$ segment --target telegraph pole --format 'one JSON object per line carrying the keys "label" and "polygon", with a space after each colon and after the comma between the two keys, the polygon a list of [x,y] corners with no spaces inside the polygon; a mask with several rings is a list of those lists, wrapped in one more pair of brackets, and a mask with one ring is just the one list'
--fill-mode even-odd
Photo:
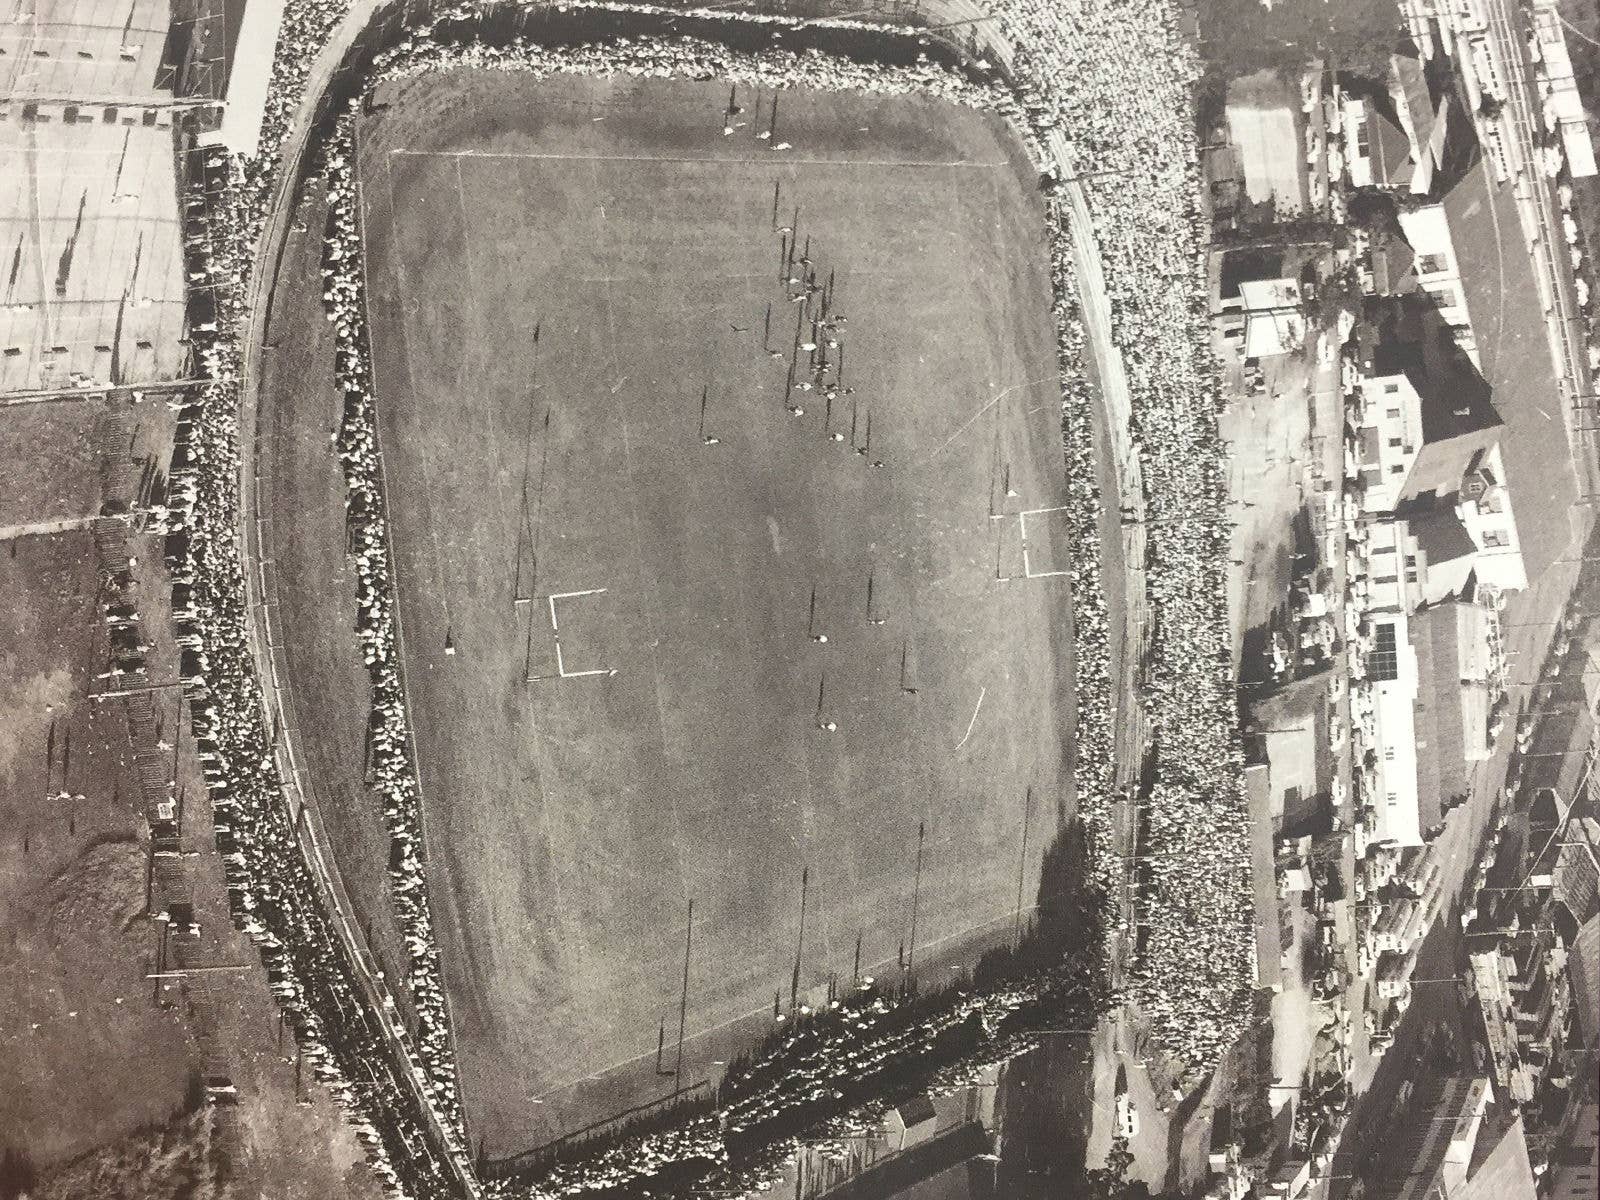
{"label": "telegraph pole", "polygon": [[924,859],[925,821],[919,821],[913,895],[909,939],[909,948],[904,964],[904,978],[907,983],[912,979],[916,946],[916,931],[920,894],[920,879]]}
{"label": "telegraph pole", "polygon": [[1020,945],[1021,916],[1025,879],[1028,841],[1031,821],[1032,797],[1031,785],[1026,788],[1025,798],[1024,819],[1022,830],[1020,851],[1013,939],[1014,945]]}
{"label": "telegraph pole", "polygon": [[682,1089],[682,1067],[686,1020],[687,999],[692,941],[692,925],[694,902],[692,898],[688,902],[683,978],[680,1002],[680,1015],[677,1045],[676,1063],[674,1070],[674,1095]]}
{"label": "telegraph pole", "polygon": [[791,1009],[796,1006],[800,976],[808,899],[809,867],[804,867],[802,873],[801,901],[798,926],[797,945],[791,980]]}

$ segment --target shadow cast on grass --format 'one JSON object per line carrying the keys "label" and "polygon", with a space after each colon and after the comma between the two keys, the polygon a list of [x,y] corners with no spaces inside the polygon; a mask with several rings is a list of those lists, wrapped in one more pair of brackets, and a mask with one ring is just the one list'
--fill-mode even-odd
{"label": "shadow cast on grass", "polygon": [[697,1120],[715,1120],[726,1157],[688,1155],[662,1163],[651,1173],[594,1194],[616,1198],[667,1195],[692,1183],[703,1193],[736,1193],[772,1171],[798,1142],[824,1142],[875,1122],[884,1110],[931,1088],[956,1088],[974,1072],[1034,1047],[1042,1031],[1091,1027],[1112,1001],[1104,957],[1109,907],[1089,869],[1089,837],[1081,820],[1071,820],[1046,851],[1038,893],[1037,918],[1013,945],[990,950],[968,976],[923,992],[909,976],[891,985],[864,980],[822,1009],[789,1016],[758,1047],[731,1064],[716,1093],[670,1105],[507,1164],[485,1164],[490,1176],[533,1185],[558,1165],[643,1146],[645,1139]]}

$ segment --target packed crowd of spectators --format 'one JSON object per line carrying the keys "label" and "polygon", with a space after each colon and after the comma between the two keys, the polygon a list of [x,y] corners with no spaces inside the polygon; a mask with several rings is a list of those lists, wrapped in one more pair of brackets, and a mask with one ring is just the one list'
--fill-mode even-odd
{"label": "packed crowd of spectators", "polygon": [[355,566],[358,610],[357,634],[371,683],[370,770],[392,842],[390,873],[396,913],[408,959],[407,982],[416,1018],[415,1050],[436,1090],[435,1102],[459,1133],[463,1128],[440,958],[433,931],[422,864],[422,819],[420,789],[412,755],[396,625],[368,351],[361,238],[354,173],[354,108],[340,117],[324,151],[328,220],[322,269],[324,308],[334,328],[334,385],[345,401],[336,449],[345,475],[350,554]]}
{"label": "packed crowd of spectators", "polygon": [[1158,1042],[1193,1071],[1208,1070],[1245,1027],[1252,967],[1248,834],[1226,595],[1229,543],[1224,446],[1216,428],[1221,396],[1209,342],[1198,152],[1190,94],[1198,63],[1176,27],[1177,5],[1139,0],[1011,0],[999,6],[1000,36],[1011,45],[1013,78],[1031,114],[1064,135],[1071,154],[1059,185],[1085,188],[1110,302],[1113,339],[1124,360],[1131,397],[1132,433],[1142,476],[1150,627],[1141,690],[1155,758],[1153,781],[1142,800],[1138,866],[1140,889],[1134,995]]}
{"label": "packed crowd of spectators", "polygon": [[[1066,197],[1072,167],[1052,154],[1063,133],[1085,173],[1115,324],[1132,392],[1135,439],[1147,489],[1151,630],[1143,686],[1159,758],[1146,810],[1144,947],[1136,963],[1136,996],[1162,1043],[1196,1065],[1209,1065],[1238,1032],[1249,965],[1247,857],[1224,587],[1227,558],[1224,481],[1201,280],[1195,146],[1186,93],[1192,65],[1173,28],[1170,6],[1125,0],[1016,0],[1000,7],[1000,35],[1012,43],[1013,88],[923,62],[891,67],[813,52],[741,51],[694,39],[625,40],[575,47],[443,41],[425,24],[377,58],[372,79],[461,66],[509,70],[724,79],[743,84],[928,94],[999,113],[1014,124],[1047,176],[1069,480],[1075,503],[1074,584],[1082,812],[1099,831],[1099,867],[1108,883],[1121,867],[1109,854],[1113,679],[1098,546],[1100,509]],[[207,224],[207,286],[215,286],[223,333],[201,356],[210,380],[196,409],[192,477],[174,481],[188,501],[181,578],[201,642],[190,671],[198,724],[224,764],[211,781],[219,810],[228,811],[240,855],[230,882],[242,920],[263,948],[278,995],[300,1016],[321,1072],[362,1114],[358,1125],[386,1179],[403,1194],[447,1194],[452,1184],[427,1131],[432,1123],[459,1134],[461,1117],[422,870],[418,805],[395,642],[362,303],[348,115],[321,149],[332,213],[323,298],[336,331],[338,386],[347,401],[338,446],[349,486],[364,654],[375,684],[374,750],[387,821],[403,849],[393,880],[410,959],[408,978],[418,1017],[409,1069],[423,1081],[409,1090],[379,1022],[365,1010],[347,957],[301,856],[296,824],[284,800],[249,641],[239,540],[239,386],[253,272],[314,58],[346,11],[348,0],[289,0],[257,158],[229,165],[219,207],[188,211]],[[991,1032],[1037,999],[1037,983],[974,994],[909,1028],[879,996],[850,1015],[848,1039],[782,1048],[772,1084],[737,1098],[730,1124],[707,1116],[552,1170],[534,1193],[569,1194],[657,1173],[665,1164],[703,1158],[728,1173],[727,1130],[755,1129],[798,1107],[833,1112],[832,1074],[902,1060],[951,1025],[974,1020]],[[438,18],[459,23],[477,12],[465,5]],[[991,1036],[987,1053],[1022,1043]]]}

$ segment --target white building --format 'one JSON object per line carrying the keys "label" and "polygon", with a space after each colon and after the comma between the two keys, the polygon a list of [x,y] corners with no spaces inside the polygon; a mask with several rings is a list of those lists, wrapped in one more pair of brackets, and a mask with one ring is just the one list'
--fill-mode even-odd
{"label": "white building", "polygon": [[1240,287],[1245,317],[1244,354],[1251,358],[1266,358],[1298,351],[1304,344],[1307,329],[1299,283],[1291,278],[1243,282]]}
{"label": "white building", "polygon": [[1377,615],[1372,622],[1373,649],[1366,664],[1375,706],[1376,789],[1373,801],[1375,840],[1402,846],[1415,846],[1423,843],[1419,814],[1417,769],[1418,763],[1414,708],[1418,692],[1417,658],[1409,637],[1409,621],[1404,611]]}
{"label": "white building", "polygon": [[1454,512],[1473,544],[1473,569],[1480,585],[1496,592],[1524,590],[1528,584],[1510,492],[1506,483],[1502,451],[1498,443],[1476,457],[1463,479]]}
{"label": "white building", "polygon": [[1361,502],[1363,512],[1369,514],[1389,513],[1398,508],[1406,483],[1424,442],[1420,395],[1411,379],[1401,372],[1365,377],[1359,385],[1362,399],[1358,452],[1363,488]]}
{"label": "white building", "polygon": [[1345,97],[1341,104],[1340,118],[1346,168],[1351,186],[1358,189],[1374,185],[1374,169],[1370,117],[1367,101],[1356,97]]}
{"label": "white building", "polygon": [[1379,958],[1376,976],[1376,991],[1380,998],[1399,1002],[1402,1008],[1408,1005],[1411,992],[1411,983],[1420,946],[1415,944],[1408,952],[1383,954]]}
{"label": "white building", "polygon": [[1373,926],[1372,938],[1374,947],[1380,952],[1402,953],[1408,950],[1424,932],[1425,909],[1416,899],[1402,898],[1383,906]]}
{"label": "white building", "polygon": [[1414,252],[1413,269],[1419,288],[1432,299],[1458,346],[1478,365],[1477,348],[1447,217],[1443,205],[1433,204],[1409,212],[1401,211],[1399,221],[1406,241]]}
{"label": "white building", "polygon": [[1214,326],[1224,345],[1245,358],[1260,360],[1296,352],[1304,348],[1307,330],[1303,296],[1298,282],[1292,278],[1271,277],[1239,280],[1234,291],[1224,279],[1224,294],[1219,296],[1214,313]]}

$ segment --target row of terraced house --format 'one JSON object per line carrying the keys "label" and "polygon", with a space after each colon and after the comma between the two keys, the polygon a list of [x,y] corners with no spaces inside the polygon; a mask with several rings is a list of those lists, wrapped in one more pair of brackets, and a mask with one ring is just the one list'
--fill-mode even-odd
{"label": "row of terraced house", "polygon": [[1364,618],[1365,701],[1360,716],[1374,751],[1365,764],[1368,839],[1404,847],[1421,845],[1439,828],[1445,812],[1468,793],[1471,768],[1490,755],[1506,683],[1498,618],[1506,596],[1528,584],[1501,443],[1504,426],[1479,366],[1478,342],[1443,199],[1477,162],[1476,129],[1457,92],[1430,86],[1416,60],[1397,56],[1387,96],[1349,100],[1343,112],[1352,183],[1382,188],[1399,198],[1396,224],[1357,233],[1360,281],[1366,300],[1347,349],[1347,521]]}

